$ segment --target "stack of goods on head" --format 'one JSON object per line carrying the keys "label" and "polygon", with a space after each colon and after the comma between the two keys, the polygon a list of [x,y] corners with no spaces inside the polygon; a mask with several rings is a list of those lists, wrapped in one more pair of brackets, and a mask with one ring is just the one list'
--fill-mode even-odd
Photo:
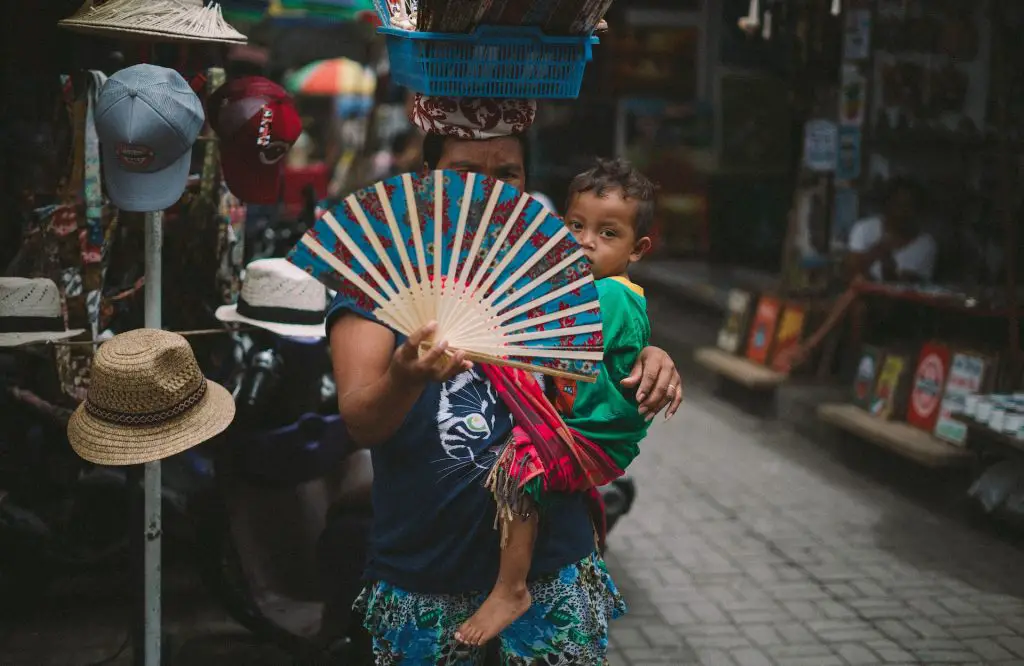
{"label": "stack of goods on head", "polygon": [[578,96],[585,67],[592,57],[592,45],[598,41],[591,35],[614,0],[374,0],[388,46],[393,82],[420,93],[439,96],[548,99],[573,99]]}
{"label": "stack of goods on head", "polygon": [[423,32],[471,32],[480,25],[525,26],[536,26],[551,35],[579,35],[592,33],[611,5],[613,0],[419,0],[414,7],[406,7],[407,21]]}

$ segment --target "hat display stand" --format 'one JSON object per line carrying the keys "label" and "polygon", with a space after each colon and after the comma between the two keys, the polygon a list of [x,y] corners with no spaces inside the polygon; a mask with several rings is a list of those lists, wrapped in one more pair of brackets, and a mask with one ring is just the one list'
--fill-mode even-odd
{"label": "hat display stand", "polygon": [[[139,666],[160,666],[162,658],[161,560],[162,542],[162,485],[161,462],[157,460],[127,467],[130,486],[142,488],[141,500],[133,503],[133,519],[142,529],[131,535],[138,562],[137,578],[140,585],[140,613],[133,631],[134,665]],[[178,0],[111,0],[97,8],[86,8],[63,24],[76,29],[88,21],[97,26],[102,20],[107,21],[105,29],[116,26],[106,34],[131,34],[130,26],[148,25],[149,32],[135,32],[149,41],[211,41],[211,37],[224,32],[211,32],[202,20],[211,20],[211,12],[219,16],[219,10],[213,5],[204,8],[200,2],[185,2]],[[122,198],[139,205],[132,210],[145,213],[144,241],[145,263],[144,301],[144,326],[148,329],[162,330],[162,292],[163,210],[147,210],[148,206],[160,206],[148,191],[142,199],[133,199],[130,192],[121,192]],[[163,18],[162,26],[171,32],[159,32],[154,28],[158,23],[157,18],[145,18],[143,8]],[[134,179],[123,182],[123,189],[131,190],[138,181]],[[184,18],[174,25],[171,15],[171,8]],[[193,126],[192,119],[182,120],[183,127]],[[95,13],[103,11],[106,18],[98,19]],[[115,9],[122,12],[110,18]],[[75,26],[66,25],[77,21]]]}
{"label": "hat display stand", "polygon": [[[162,281],[163,207],[169,199],[167,187],[186,187],[185,179],[178,180],[179,166],[191,153],[191,147],[169,161],[161,172],[171,172],[173,179],[152,180],[156,172],[138,173],[106,144],[133,146],[138,143],[152,153],[149,143],[166,152],[181,151],[180,137],[188,135],[193,143],[201,126],[202,103],[183,96],[183,89],[194,96],[182,77],[163,68],[140,64],[113,74],[100,94],[97,131],[104,150],[105,169],[119,168],[122,172],[115,203],[131,206],[130,210],[145,213],[144,239],[145,267],[144,296],[144,326],[148,329],[162,330]],[[162,542],[162,482],[161,465],[158,459],[127,466],[128,486],[142,489],[141,497],[133,494],[132,518],[142,529],[129,535],[137,558],[140,610],[133,633],[134,663],[138,666],[160,666],[162,657],[161,560]],[[151,96],[157,96],[162,107],[164,123],[148,122],[138,119],[153,118]],[[125,0],[112,0],[95,10],[109,10],[110,4],[117,3],[115,8],[124,8],[130,3]],[[145,96],[123,94],[129,84],[147,92]],[[129,125],[118,121],[118,114],[136,116],[135,124]],[[179,12],[188,12],[187,5],[176,0],[164,0],[173,3]],[[177,141],[169,143],[167,129],[173,122]],[[167,37],[147,35],[152,42]],[[108,171],[107,183],[113,183],[115,179]],[[121,26],[130,22],[122,16]],[[103,100],[109,91],[110,100]]]}
{"label": "hat display stand", "polygon": [[[143,540],[142,545],[142,574],[144,611],[140,633],[143,640],[141,650],[136,643],[136,654],[142,657],[142,666],[160,666],[162,658],[162,613],[161,600],[162,538],[162,469],[160,461],[144,463],[141,471],[143,492],[142,511]],[[163,211],[145,213],[144,244],[145,251],[144,322],[147,328],[162,329],[162,271]],[[139,476],[138,466],[134,466],[132,476]]]}

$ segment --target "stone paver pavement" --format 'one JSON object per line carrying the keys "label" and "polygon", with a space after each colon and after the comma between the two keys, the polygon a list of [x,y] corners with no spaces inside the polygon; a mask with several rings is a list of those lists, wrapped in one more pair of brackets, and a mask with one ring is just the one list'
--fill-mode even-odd
{"label": "stone paver pavement", "polygon": [[827,449],[801,438],[784,425],[757,420],[693,389],[689,401],[671,424],[655,426],[633,470],[639,486],[638,503],[610,536],[609,564],[633,610],[613,626],[611,666],[638,666],[700,664],[710,666],[829,666],[887,664],[1024,664],[1024,558],[1017,548],[941,514],[837,460]]}

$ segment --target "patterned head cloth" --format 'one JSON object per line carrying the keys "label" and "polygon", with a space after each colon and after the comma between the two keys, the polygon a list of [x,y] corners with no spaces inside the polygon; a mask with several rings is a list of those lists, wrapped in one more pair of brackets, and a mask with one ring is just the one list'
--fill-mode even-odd
{"label": "patterned head cloth", "polygon": [[481,140],[524,134],[530,127],[536,118],[537,104],[535,100],[432,97],[417,93],[414,100],[411,118],[414,125],[428,133],[473,140]]}

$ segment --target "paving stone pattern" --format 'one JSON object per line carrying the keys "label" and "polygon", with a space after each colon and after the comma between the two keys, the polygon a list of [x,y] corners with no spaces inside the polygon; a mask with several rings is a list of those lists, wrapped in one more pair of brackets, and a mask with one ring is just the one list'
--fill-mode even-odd
{"label": "paving stone pattern", "polygon": [[633,470],[640,490],[636,506],[610,536],[609,565],[633,610],[613,626],[611,666],[652,666],[656,664],[724,666],[849,666],[880,664],[1024,664],[1024,559],[1020,550],[957,519],[943,515],[835,458],[829,449],[802,438],[784,425],[755,419],[692,389],[694,396],[670,424],[654,427]]}

